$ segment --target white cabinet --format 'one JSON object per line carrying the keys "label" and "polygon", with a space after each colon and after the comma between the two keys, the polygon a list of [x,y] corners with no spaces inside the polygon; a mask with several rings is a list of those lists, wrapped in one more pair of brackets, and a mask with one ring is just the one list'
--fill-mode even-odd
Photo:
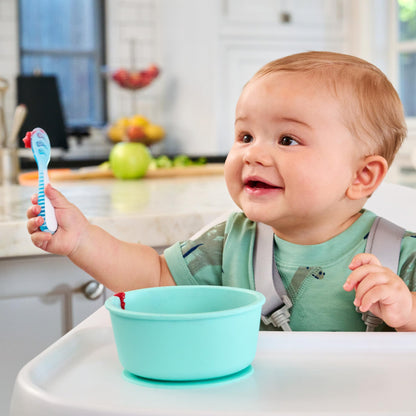
{"label": "white cabinet", "polygon": [[230,30],[244,30],[246,35],[252,33],[256,35],[265,34],[271,31],[280,31],[285,38],[290,34],[297,34],[297,36],[304,39],[311,36],[317,36],[331,37],[334,35],[340,35],[345,24],[346,6],[345,0],[227,0],[223,0],[222,11],[222,17],[225,25],[234,27]]}
{"label": "white cabinet", "polygon": [[88,299],[84,293],[85,285],[93,280],[90,276],[72,264],[67,258],[47,255],[33,257],[26,257],[0,260],[0,378],[0,415],[7,415],[11,393],[17,373],[30,360],[101,306],[107,296],[104,289],[95,300]]}
{"label": "white cabinet", "polygon": [[216,101],[217,135],[219,153],[227,153],[232,145],[235,106],[243,86],[260,67],[270,61],[291,54],[311,50],[325,50],[343,52],[348,51],[348,38],[346,34],[350,12],[350,4],[344,0],[232,0],[223,0],[222,4],[218,38],[218,84]]}

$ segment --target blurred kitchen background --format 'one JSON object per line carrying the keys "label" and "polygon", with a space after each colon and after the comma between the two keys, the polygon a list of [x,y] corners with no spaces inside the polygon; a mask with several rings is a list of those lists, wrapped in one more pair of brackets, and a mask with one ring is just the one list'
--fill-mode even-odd
{"label": "blurred kitchen background", "polygon": [[[139,125],[145,118],[165,131],[164,139],[149,146],[154,156],[182,154],[222,162],[233,142],[234,108],[242,87],[258,68],[270,60],[292,53],[308,50],[329,50],[353,54],[373,62],[385,72],[399,91],[407,115],[409,134],[389,174],[389,181],[416,187],[416,4],[416,0],[0,0],[0,166],[0,173],[9,172],[4,162],[13,160],[12,127],[17,105],[24,101],[28,105],[27,123],[37,115],[45,118],[39,125],[46,129],[54,146],[50,168],[93,166],[107,160],[117,135],[110,127],[132,119]],[[37,180],[24,186],[5,183],[0,188],[0,415],[6,414],[16,375],[23,365],[102,305],[108,294],[104,288],[64,257],[47,255],[31,243],[26,227],[26,211]],[[234,206],[226,190],[222,175],[129,181],[107,180],[60,181],[58,188],[94,222],[122,240],[151,245],[160,251],[177,241],[187,239],[204,225]],[[380,216],[390,209],[395,215],[407,211],[413,220],[414,205],[406,197],[398,210],[393,203],[378,203]],[[18,148],[20,169],[29,173],[36,168],[30,149]],[[143,77],[136,74],[147,69],[144,88],[131,89],[122,86],[127,74],[134,75],[128,84],[133,87],[143,83]],[[394,193],[386,199],[397,203]],[[3,149],[5,139],[11,148]]]}
{"label": "blurred kitchen background", "polygon": [[[416,0],[58,0],[0,0],[0,76],[10,84],[4,94],[4,122],[9,132],[19,96],[25,95],[25,84],[17,88],[17,77],[38,74],[56,76],[68,143],[57,142],[52,157],[63,164],[71,162],[80,165],[106,160],[113,143],[107,136],[108,128],[120,119],[140,114],[165,129],[165,139],[151,147],[154,154],[184,154],[224,158],[233,142],[233,115],[235,103],[243,85],[255,71],[266,62],[284,55],[307,50],[329,50],[355,54],[376,64],[387,74],[399,91],[408,115],[409,137],[398,158],[398,164],[410,169],[412,149],[416,146]],[[150,85],[138,90],[123,89],[111,78],[118,69],[124,68],[130,71],[148,68],[152,63],[160,69],[160,74]],[[25,148],[19,153],[25,161]],[[34,97],[30,89],[26,93]]]}

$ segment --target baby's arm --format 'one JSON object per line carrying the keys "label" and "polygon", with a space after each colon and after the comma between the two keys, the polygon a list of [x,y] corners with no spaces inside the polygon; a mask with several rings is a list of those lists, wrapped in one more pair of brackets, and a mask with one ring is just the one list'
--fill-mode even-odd
{"label": "baby's arm", "polygon": [[344,289],[348,291],[355,289],[356,293],[354,305],[358,307],[362,313],[369,310],[375,315],[382,319],[389,326],[399,331],[416,331],[416,293],[410,291],[402,279],[388,268],[382,266],[378,259],[373,254],[363,253],[355,256],[352,261],[349,267],[352,271],[344,285]]}
{"label": "baby's arm", "polygon": [[49,184],[44,190],[54,207],[58,225],[58,229],[54,235],[38,230],[43,221],[39,216],[40,211],[36,194],[32,199],[33,204],[27,212],[28,220],[27,227],[33,242],[36,246],[50,253],[68,256],[71,261],[107,287],[114,291],[123,291],[145,287],[175,284],[167,266],[165,259],[150,247],[138,244],[128,243],[117,239],[99,227],[91,224],[76,206],[68,202],[66,198]]}

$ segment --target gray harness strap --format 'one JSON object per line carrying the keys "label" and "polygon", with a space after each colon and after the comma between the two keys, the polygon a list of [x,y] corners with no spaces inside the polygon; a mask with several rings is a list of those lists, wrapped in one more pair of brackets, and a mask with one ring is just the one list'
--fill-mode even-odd
{"label": "gray harness strap", "polygon": [[257,223],[254,253],[254,273],[256,290],[265,295],[266,301],[262,308],[262,320],[267,325],[271,323],[275,326],[287,331],[291,331],[289,324],[290,316],[289,310],[292,305],[291,301],[287,293],[280,275],[274,260],[274,241],[272,228],[262,223]]}
{"label": "gray harness strap", "polygon": [[[367,240],[365,252],[373,254],[379,259],[383,266],[391,269],[394,273],[398,273],[401,244],[405,231],[405,229],[381,217],[377,217],[374,222],[370,230]],[[362,318],[366,325],[366,331],[369,332],[376,330],[374,329],[383,322],[382,320],[369,311],[362,313]],[[358,307],[356,311],[360,312]]]}
{"label": "gray harness strap", "polygon": [[[273,231],[271,227],[261,223],[257,223],[256,236],[254,251],[254,268],[255,288],[266,297],[266,301],[262,309],[262,319],[265,324],[272,324],[285,330],[290,332],[290,309],[292,305],[291,301],[287,293],[274,260],[274,252],[273,248],[274,242]],[[401,242],[405,232],[403,228],[398,226],[383,218],[377,217],[372,226],[369,233],[365,252],[374,254],[384,266],[389,268],[397,274],[400,254]],[[365,312],[362,318],[367,327],[367,331],[371,331],[383,321],[369,312]]]}
{"label": "gray harness strap", "polygon": [[367,241],[365,252],[374,254],[384,266],[390,268],[394,273],[398,273],[399,260],[400,254],[401,244],[405,231],[405,229],[381,217],[377,217],[374,222],[370,230]]}

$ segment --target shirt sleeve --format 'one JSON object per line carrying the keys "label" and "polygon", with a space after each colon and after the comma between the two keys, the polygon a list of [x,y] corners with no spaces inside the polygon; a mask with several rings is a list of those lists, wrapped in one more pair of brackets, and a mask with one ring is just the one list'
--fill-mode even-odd
{"label": "shirt sleeve", "polygon": [[225,228],[226,222],[224,221],[214,226],[195,239],[176,243],[164,251],[164,255],[171,273],[177,285],[222,285],[222,271],[223,249],[225,237]]}

